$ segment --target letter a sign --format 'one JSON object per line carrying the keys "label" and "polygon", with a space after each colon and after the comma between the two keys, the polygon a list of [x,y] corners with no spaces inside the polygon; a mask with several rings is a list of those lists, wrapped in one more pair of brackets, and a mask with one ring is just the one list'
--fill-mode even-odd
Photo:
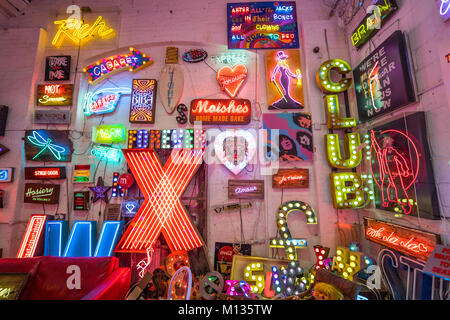
{"label": "letter a sign", "polygon": [[124,149],[123,153],[140,189],[144,195],[145,199],[117,246],[114,252],[132,252],[143,253],[154,244],[162,231],[171,251],[184,250],[190,250],[203,246],[204,244],[181,202],[180,198],[202,161],[204,151],[200,149],[174,149],[163,168],[155,151],[151,149]]}

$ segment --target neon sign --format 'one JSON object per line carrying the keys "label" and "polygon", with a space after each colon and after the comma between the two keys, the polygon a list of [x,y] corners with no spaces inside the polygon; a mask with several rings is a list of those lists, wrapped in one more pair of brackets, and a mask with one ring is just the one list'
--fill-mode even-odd
{"label": "neon sign", "polygon": [[34,257],[37,248],[41,239],[42,233],[47,217],[46,215],[40,215],[36,214],[31,216],[29,221],[19,249],[16,258],[27,258]]}
{"label": "neon sign", "polygon": [[75,45],[82,45],[91,40],[96,36],[104,40],[109,39],[115,36],[115,32],[113,28],[108,27],[102,16],[99,16],[95,22],[90,26],[81,20],[75,19],[70,19],[60,20],[54,21],[54,24],[59,26],[58,30],[54,37],[51,44],[57,48],[61,47],[61,46],[65,39],[69,40]]}
{"label": "neon sign", "polygon": [[59,161],[66,162],[71,161],[71,146],[72,144],[68,137],[68,131],[44,130],[25,130],[25,151],[27,160],[38,161]]}
{"label": "neon sign", "polygon": [[112,56],[102,59],[84,68],[83,71],[89,75],[88,83],[95,85],[101,81],[111,76],[116,73],[123,71],[127,69],[131,72],[136,72],[152,64],[153,60],[145,54],[130,47],[130,53]]}
{"label": "neon sign", "polygon": [[97,182],[96,186],[88,188],[94,193],[93,202],[94,204],[97,200],[101,200],[100,199],[107,203],[108,202],[108,198],[107,193],[111,187],[109,187],[105,186],[102,177],[99,177],[97,181]]}
{"label": "neon sign", "polygon": [[157,83],[155,79],[133,79],[132,86],[132,95],[131,99],[129,121],[132,123],[154,123],[155,117]]}
{"label": "neon sign", "polygon": [[426,261],[432,253],[435,247],[440,241],[439,235],[423,231],[389,223],[378,220],[372,219],[368,217],[364,217],[364,223],[365,237],[366,239],[377,243],[407,255]]}
{"label": "neon sign", "polygon": [[248,61],[247,56],[245,52],[240,53],[231,51],[226,52],[213,55],[210,57],[211,61],[218,64],[223,64],[238,65],[236,64],[246,65]]}
{"label": "neon sign", "polygon": [[10,149],[5,146],[1,144],[0,145],[0,156],[8,152],[9,150]]}
{"label": "neon sign", "polygon": [[0,183],[8,182],[12,182],[13,180],[14,172],[14,168],[0,168]]}
{"label": "neon sign", "polygon": [[75,183],[86,183],[90,182],[90,175],[91,165],[75,165],[73,171],[73,177],[72,182]]}
{"label": "neon sign", "polygon": [[287,48],[291,49],[299,47],[298,31],[296,9],[296,3],[292,1],[285,1],[281,2],[260,2],[238,3],[227,3],[227,10],[228,49],[266,49]]}
{"label": "neon sign", "polygon": [[84,211],[88,210],[88,205],[90,196],[89,191],[75,191],[73,197],[74,201],[73,202],[73,210],[78,211]]}
{"label": "neon sign", "polygon": [[205,130],[197,129],[166,129],[162,130],[128,130],[128,148],[131,149],[137,148],[138,149],[173,149],[177,148],[192,149],[200,149],[204,148],[206,143],[205,136]]}
{"label": "neon sign", "polygon": [[45,81],[55,81],[70,80],[70,74],[71,56],[46,56],[45,73]]}
{"label": "neon sign", "polygon": [[217,73],[216,78],[222,90],[223,90],[232,98],[234,98],[245,80],[247,76],[248,71],[245,65],[239,64],[231,68],[227,66],[222,67]]}
{"label": "neon sign", "polygon": [[135,199],[128,199],[121,202],[121,216],[124,217],[131,218],[135,216],[139,209],[141,205],[139,200]]}
{"label": "neon sign", "polygon": [[232,125],[244,125],[250,123],[251,117],[251,104],[249,100],[245,99],[196,99],[191,101],[190,115],[189,117],[192,124],[197,121],[201,121],[203,125],[219,125],[223,124]]}
{"label": "neon sign", "polygon": [[117,252],[146,252],[147,248],[151,247],[162,232],[171,251],[184,250],[190,250],[203,246],[203,242],[180,201],[181,196],[195,172],[201,164],[204,151],[180,149],[173,150],[166,164],[162,167],[155,151],[150,149],[124,149],[123,153],[140,189],[144,195],[145,199],[131,223],[124,234],[115,250]]}
{"label": "neon sign", "polygon": [[24,203],[36,203],[55,204],[59,204],[59,199],[60,185],[48,184],[30,183],[26,183],[24,193]]}
{"label": "neon sign", "polygon": [[314,270],[317,270],[322,268],[326,268],[327,266],[325,262],[326,258],[327,259],[330,249],[331,248],[324,247],[320,245],[316,245],[315,247],[314,245],[314,252],[316,256],[316,263],[314,267]]}
{"label": "neon sign", "polygon": [[208,54],[205,50],[201,49],[191,49],[184,52],[182,57],[185,62],[191,63],[195,63],[200,62],[206,59],[208,55]]}
{"label": "neon sign", "polygon": [[276,174],[272,175],[272,188],[309,188],[309,169],[279,169]]}
{"label": "neon sign", "polygon": [[130,94],[131,90],[128,88],[121,87],[119,88],[106,88],[97,90],[94,92],[89,92],[85,94],[83,108],[85,116],[97,115],[104,114],[114,112],[120,98],[122,94]]}
{"label": "neon sign", "polygon": [[336,272],[344,278],[353,281],[355,276],[361,269],[362,260],[360,252],[356,252],[344,247],[337,246],[336,252],[336,256],[333,262],[332,270],[336,270]]}
{"label": "neon sign", "polygon": [[368,7],[368,13],[365,17],[354,30],[351,37],[352,43],[355,48],[359,49],[368,41],[373,37],[387,20],[395,13],[398,8],[395,0],[379,0],[373,5]]}
{"label": "neon sign", "polygon": [[228,182],[228,199],[264,199],[264,180],[233,180],[229,179]]}
{"label": "neon sign", "polygon": [[265,56],[267,73],[266,77],[267,85],[267,101],[269,105],[269,110],[288,109],[305,109],[304,102],[302,75],[300,64],[300,50],[293,50],[291,51],[268,51]]}
{"label": "neon sign", "polygon": [[118,149],[106,146],[98,145],[94,145],[91,151],[91,155],[101,159],[105,158],[109,161],[116,162],[120,162],[121,160],[121,156],[120,149]]}
{"label": "neon sign", "polygon": [[65,179],[66,177],[66,172],[65,167],[25,167],[25,179],[45,180],[52,179]]}
{"label": "neon sign", "polygon": [[37,106],[72,106],[73,84],[46,84],[44,85],[38,85],[37,92]]}
{"label": "neon sign", "polygon": [[126,130],[124,125],[120,124],[113,125],[107,125],[93,126],[92,131],[92,141],[96,143],[112,143],[121,142],[126,140]]}

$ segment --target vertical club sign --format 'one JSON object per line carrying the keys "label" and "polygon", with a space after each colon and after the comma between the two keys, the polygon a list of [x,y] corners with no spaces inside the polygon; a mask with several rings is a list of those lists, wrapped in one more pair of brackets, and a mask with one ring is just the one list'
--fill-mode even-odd
{"label": "vertical club sign", "polygon": [[[363,156],[361,149],[364,147],[361,142],[359,133],[351,130],[356,126],[356,122],[354,118],[341,118],[339,108],[338,94],[346,91],[351,85],[352,79],[343,77],[339,82],[334,82],[331,78],[331,71],[333,70],[344,76],[344,75],[352,71],[350,65],[345,61],[338,59],[332,59],[324,62],[320,67],[316,75],[316,80],[318,85],[322,92],[326,94],[323,98],[327,114],[327,126],[330,132],[334,129],[339,129],[344,130],[344,145],[346,157],[342,155],[340,148],[339,138],[338,134],[330,133],[325,135],[326,154],[329,165],[333,168],[347,171],[339,172],[334,172],[330,174],[330,185],[334,208],[338,209],[353,208],[360,208],[366,206],[369,200],[373,200],[373,191],[363,185],[363,180],[364,176],[350,170],[357,167],[361,162]],[[370,142],[367,134],[365,137],[366,148],[370,149]],[[372,179],[370,177],[367,182],[372,183]]]}

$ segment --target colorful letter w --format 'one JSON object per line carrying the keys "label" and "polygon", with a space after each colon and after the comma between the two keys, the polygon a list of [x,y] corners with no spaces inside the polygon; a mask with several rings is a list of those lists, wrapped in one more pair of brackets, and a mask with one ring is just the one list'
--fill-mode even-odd
{"label": "colorful letter w", "polygon": [[163,168],[154,150],[150,149],[122,149],[123,153],[140,189],[144,193],[145,200],[119,242],[115,252],[144,252],[154,244],[161,232],[162,232],[171,251],[182,250],[190,250],[203,246],[203,242],[180,201],[180,197],[186,188],[190,180],[201,163],[204,151],[200,149],[174,149]]}

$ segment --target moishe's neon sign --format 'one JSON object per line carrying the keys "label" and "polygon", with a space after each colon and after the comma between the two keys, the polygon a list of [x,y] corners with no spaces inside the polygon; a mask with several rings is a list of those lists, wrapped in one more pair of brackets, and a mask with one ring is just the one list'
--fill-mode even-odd
{"label": "moishe's neon sign", "polygon": [[[356,122],[354,118],[341,118],[339,112],[338,93],[344,93],[350,86],[353,80],[348,78],[343,78],[338,82],[334,82],[331,78],[331,70],[336,71],[343,76],[351,71],[350,65],[345,61],[338,59],[332,59],[324,62],[320,67],[316,75],[316,80],[319,87],[325,94],[331,94],[324,97],[324,101],[327,112],[327,123],[328,129],[348,129],[356,127]],[[338,209],[351,208],[360,208],[366,206],[369,200],[373,200],[373,191],[369,191],[368,188],[363,186],[363,182],[360,174],[350,171],[331,173],[330,178],[331,190],[334,207]],[[347,158],[342,157],[338,134],[325,134],[326,155],[329,165],[333,168],[344,170],[355,168],[361,163],[362,155],[360,136],[358,132],[344,133],[344,146],[346,150]],[[369,178],[368,182],[371,183],[373,179]],[[369,145],[369,140],[365,142]]]}

